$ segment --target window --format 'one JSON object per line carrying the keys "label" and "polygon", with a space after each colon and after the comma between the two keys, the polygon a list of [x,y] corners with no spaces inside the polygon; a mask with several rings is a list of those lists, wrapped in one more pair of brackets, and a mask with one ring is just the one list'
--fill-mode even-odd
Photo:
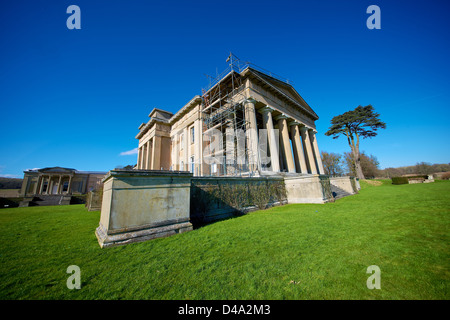
{"label": "window", "polygon": [[211,166],[211,173],[216,173],[217,171],[217,164],[216,163],[212,163]]}
{"label": "window", "polygon": [[68,181],[65,181],[63,184],[63,190],[61,191],[66,192],[68,191],[68,187],[69,185]]}
{"label": "window", "polygon": [[191,127],[190,130],[191,139],[191,143],[192,145],[195,141],[195,127]]}
{"label": "window", "polygon": [[194,173],[195,168],[194,163],[194,156],[191,156],[190,159],[190,172],[193,173]]}
{"label": "window", "polygon": [[181,134],[180,137],[180,150],[183,150],[184,144],[184,134]]}

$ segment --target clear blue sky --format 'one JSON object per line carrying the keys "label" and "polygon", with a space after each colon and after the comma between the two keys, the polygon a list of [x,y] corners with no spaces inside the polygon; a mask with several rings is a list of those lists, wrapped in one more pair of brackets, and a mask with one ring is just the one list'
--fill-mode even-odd
{"label": "clear blue sky", "polygon": [[[436,163],[450,163],[449,139],[450,37],[450,1],[381,1],[377,0],[315,1],[171,1],[96,1],[36,1],[4,0],[0,6],[0,97],[1,119],[0,176],[22,177],[25,169],[58,166],[94,171],[108,171],[119,165],[136,164],[136,155],[119,155],[137,147],[138,141],[134,138],[141,123],[148,121],[148,115],[155,106],[175,113],[207,84],[206,73],[211,75],[226,68],[226,59],[230,51],[243,60],[247,60],[291,80],[297,90],[321,118],[317,122],[319,148],[324,151],[341,153],[350,150],[345,139],[334,140],[325,136],[332,117],[361,105],[372,104],[388,127],[375,138],[362,140],[360,149],[379,158],[381,168],[416,164],[421,161]],[[367,7],[373,3],[381,8],[381,30],[370,30],[366,27]],[[68,30],[66,8],[73,3],[81,8],[81,30]]]}

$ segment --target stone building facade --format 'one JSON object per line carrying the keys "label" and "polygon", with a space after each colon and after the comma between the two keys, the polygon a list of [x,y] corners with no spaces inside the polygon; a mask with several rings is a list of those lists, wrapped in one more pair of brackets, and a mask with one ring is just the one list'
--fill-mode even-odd
{"label": "stone building facade", "polygon": [[[291,84],[277,77],[248,65],[241,67],[230,64],[229,68],[206,88],[201,95],[196,95],[175,114],[156,108],[149,113],[150,121],[139,126],[139,132],[135,138],[139,140],[138,149],[137,169],[154,170],[190,171],[195,176],[258,176],[274,174],[282,172],[299,175],[324,174],[323,168],[316,136],[317,132],[315,124],[318,116],[294,88]],[[218,147],[211,148],[214,139],[209,133],[220,132]],[[240,139],[238,133],[244,133],[244,138]],[[239,150],[244,150],[244,154],[239,154]]]}
{"label": "stone building facade", "polygon": [[106,174],[106,172],[101,172],[79,171],[70,168],[54,167],[50,167],[48,168],[36,169],[24,171],[24,177],[22,187],[20,193],[20,197],[25,197],[47,195],[61,195],[84,194],[94,189],[100,185],[103,178]]}

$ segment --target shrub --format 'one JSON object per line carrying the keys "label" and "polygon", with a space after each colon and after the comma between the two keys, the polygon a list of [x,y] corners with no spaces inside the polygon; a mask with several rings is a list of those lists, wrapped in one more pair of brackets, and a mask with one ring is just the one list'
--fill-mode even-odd
{"label": "shrub", "polygon": [[450,178],[450,172],[448,172],[444,173],[441,177],[441,179],[445,180],[449,180]]}
{"label": "shrub", "polygon": [[391,180],[392,180],[392,184],[397,185],[404,184],[408,184],[409,182],[407,177],[392,177]]}
{"label": "shrub", "polygon": [[278,201],[280,204],[286,201],[287,197],[285,185],[284,180],[280,180],[282,181],[272,182],[269,187],[270,198],[272,202]]}
{"label": "shrub", "polygon": [[269,203],[270,201],[271,196],[269,188],[267,184],[267,183],[262,182],[264,183],[259,183],[251,184],[249,187],[251,202],[259,209],[265,209]]}
{"label": "shrub", "polygon": [[228,184],[224,183],[226,184],[220,185],[220,194],[216,195],[218,199],[222,200],[225,203],[236,210],[241,211],[248,203],[248,199],[249,193],[247,185],[241,184]]}

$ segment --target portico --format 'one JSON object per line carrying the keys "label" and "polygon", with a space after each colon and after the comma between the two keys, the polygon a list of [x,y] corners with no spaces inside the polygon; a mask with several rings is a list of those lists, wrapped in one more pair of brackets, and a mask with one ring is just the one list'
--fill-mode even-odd
{"label": "portico", "polygon": [[317,138],[317,131],[315,125],[318,116],[293,87],[290,83],[272,75],[248,66],[239,69],[231,65],[230,70],[211,83],[203,92],[202,96],[196,96],[175,114],[156,108],[149,114],[150,120],[139,127],[139,133],[135,138],[139,139],[137,169],[144,170],[173,170],[190,171],[195,176],[259,176],[270,173],[280,173],[304,175],[319,175],[324,174]]}
{"label": "portico", "polygon": [[49,167],[47,168],[28,170],[24,172],[24,178],[20,194],[25,197],[41,195],[62,195],[83,194],[96,188],[101,185],[101,180],[105,174],[104,172],[97,172],[79,171],[70,168],[56,167]]}

